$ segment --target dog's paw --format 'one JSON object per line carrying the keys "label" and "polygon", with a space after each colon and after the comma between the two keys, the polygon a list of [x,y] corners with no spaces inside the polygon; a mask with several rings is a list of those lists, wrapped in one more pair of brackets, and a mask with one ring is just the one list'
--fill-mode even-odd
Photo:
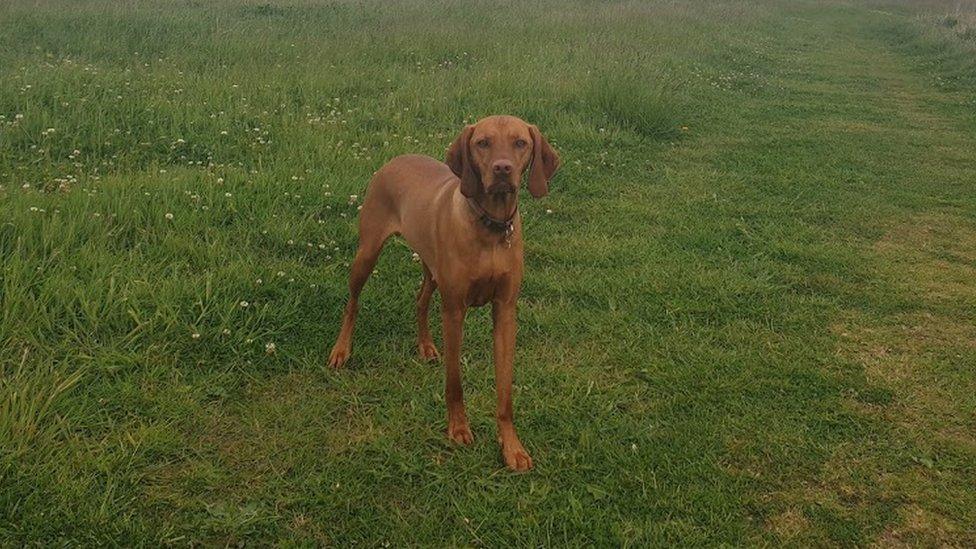
{"label": "dog's paw", "polygon": [[473,441],[473,435],[467,422],[454,423],[448,425],[448,437],[455,442],[464,445],[470,445]]}
{"label": "dog's paw", "polygon": [[349,358],[351,349],[349,345],[341,345],[337,343],[331,352],[328,364],[329,368],[336,369],[341,368]]}
{"label": "dog's paw", "polygon": [[433,361],[438,359],[439,353],[436,347],[433,342],[420,342],[418,345],[419,354],[422,360],[427,361]]}
{"label": "dog's paw", "polygon": [[502,449],[503,458],[507,467],[511,470],[520,472],[530,470],[533,466],[533,462],[531,457],[518,440],[516,440],[507,444],[503,444]]}

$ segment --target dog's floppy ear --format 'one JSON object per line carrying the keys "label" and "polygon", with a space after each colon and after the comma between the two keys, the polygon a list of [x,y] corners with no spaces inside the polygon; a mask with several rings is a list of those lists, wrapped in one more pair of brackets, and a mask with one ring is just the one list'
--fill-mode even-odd
{"label": "dog's floppy ear", "polygon": [[548,142],[542,135],[537,126],[529,125],[530,132],[533,142],[533,158],[528,188],[533,197],[538,198],[548,195],[548,184],[557,170],[560,164],[559,156],[551,147]]}
{"label": "dog's floppy ear", "polygon": [[479,179],[470,160],[470,140],[474,129],[474,125],[467,125],[451,145],[446,154],[446,163],[455,175],[461,179],[461,193],[468,197],[473,197],[478,193],[480,186]]}

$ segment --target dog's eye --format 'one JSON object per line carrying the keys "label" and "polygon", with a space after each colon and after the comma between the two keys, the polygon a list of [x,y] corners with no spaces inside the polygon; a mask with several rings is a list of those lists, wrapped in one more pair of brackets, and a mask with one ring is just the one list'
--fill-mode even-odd
{"label": "dog's eye", "polygon": [[484,138],[482,138],[475,143],[481,148],[485,148],[489,147],[490,143],[488,139]]}
{"label": "dog's eye", "polygon": [[515,146],[518,148],[523,148],[527,145],[527,141],[523,139],[520,138],[515,141]]}

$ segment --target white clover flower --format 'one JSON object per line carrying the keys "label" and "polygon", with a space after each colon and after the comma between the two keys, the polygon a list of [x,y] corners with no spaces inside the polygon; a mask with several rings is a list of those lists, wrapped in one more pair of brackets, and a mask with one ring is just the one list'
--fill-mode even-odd
{"label": "white clover flower", "polygon": [[195,332],[191,335],[192,339],[199,339],[201,336],[201,334],[197,332]]}
{"label": "white clover flower", "polygon": [[240,300],[239,306],[242,308],[246,308],[250,305],[249,304],[246,300],[242,300],[241,302]]}
{"label": "white clover flower", "polygon": [[168,220],[172,220],[174,219],[174,215],[172,213],[168,212],[165,214],[165,218]]}
{"label": "white clover flower", "polygon": [[276,346],[274,342],[268,342],[265,346],[265,350],[266,354],[271,355],[275,354],[276,350]]}

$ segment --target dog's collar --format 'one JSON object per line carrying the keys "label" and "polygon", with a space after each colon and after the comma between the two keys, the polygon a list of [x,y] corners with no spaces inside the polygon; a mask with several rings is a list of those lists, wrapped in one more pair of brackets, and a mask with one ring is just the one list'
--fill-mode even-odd
{"label": "dog's collar", "polygon": [[515,209],[509,218],[505,220],[500,220],[492,217],[475,200],[468,198],[467,201],[478,216],[479,222],[489,230],[509,236],[514,232],[514,219],[518,212],[518,206],[516,205]]}

